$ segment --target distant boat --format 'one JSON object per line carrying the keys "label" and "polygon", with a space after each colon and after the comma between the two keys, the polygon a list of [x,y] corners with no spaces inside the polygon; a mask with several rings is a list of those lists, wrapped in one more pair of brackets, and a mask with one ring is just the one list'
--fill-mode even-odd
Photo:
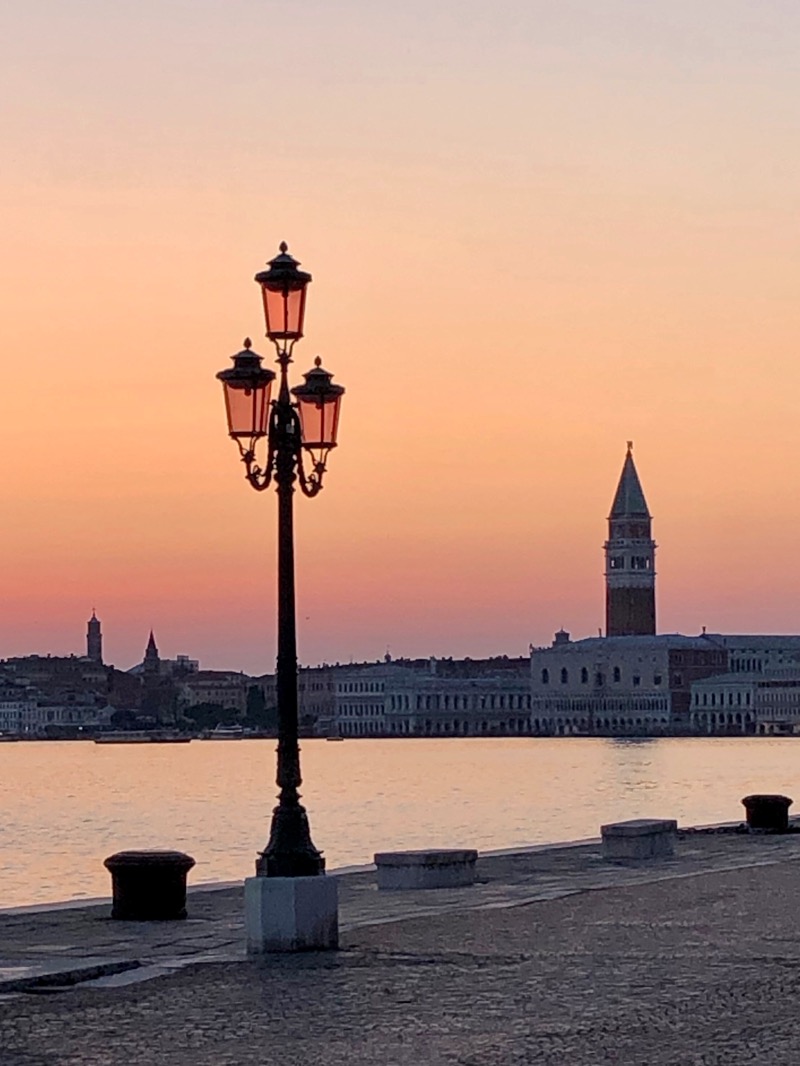
{"label": "distant boat", "polygon": [[331,735],[324,738],[330,742],[335,742],[342,741],[345,739],[343,736],[335,735]]}
{"label": "distant boat", "polygon": [[217,740],[237,740],[244,738],[244,728],[240,725],[232,725],[230,726],[218,725],[212,730],[203,736],[202,739]]}
{"label": "distant boat", "polygon": [[120,731],[100,734],[94,738],[94,742],[100,744],[131,744],[154,743],[189,743],[192,737],[173,733],[156,731]]}

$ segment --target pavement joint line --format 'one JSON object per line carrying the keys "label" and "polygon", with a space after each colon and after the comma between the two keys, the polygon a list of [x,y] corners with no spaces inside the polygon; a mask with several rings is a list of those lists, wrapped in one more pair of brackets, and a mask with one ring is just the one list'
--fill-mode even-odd
{"label": "pavement joint line", "polygon": [[16,976],[0,977],[0,993],[24,992],[56,986],[74,986],[92,979],[136,969],[141,965],[137,959],[102,959],[94,957],[86,960],[81,964],[74,964],[67,968],[48,967],[44,965],[19,965],[15,967],[0,966],[0,970],[16,968],[22,971],[38,970],[34,973],[21,973]]}

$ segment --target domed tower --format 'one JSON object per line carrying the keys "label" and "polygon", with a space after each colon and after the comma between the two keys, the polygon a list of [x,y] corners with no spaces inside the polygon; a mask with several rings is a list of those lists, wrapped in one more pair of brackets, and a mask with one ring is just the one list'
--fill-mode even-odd
{"label": "domed tower", "polygon": [[656,634],[655,593],[655,543],[651,535],[651,518],[632,455],[633,444],[629,441],[621,475],[608,520],[609,532],[605,545],[606,613],[606,636],[651,635]]}
{"label": "domed tower", "polygon": [[99,664],[103,663],[102,650],[102,639],[101,624],[96,615],[95,609],[93,608],[92,616],[87,625],[87,657],[92,661]]}

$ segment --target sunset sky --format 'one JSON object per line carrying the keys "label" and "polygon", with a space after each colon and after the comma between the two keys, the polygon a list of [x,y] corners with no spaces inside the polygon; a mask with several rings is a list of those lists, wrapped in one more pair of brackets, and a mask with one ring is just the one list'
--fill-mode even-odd
{"label": "sunset sky", "polygon": [[266,672],[275,662],[275,496],[251,492],[225,427],[221,390],[214,377],[247,336],[268,356],[255,274],[284,239],[313,279],[296,371],[308,370],[317,354],[345,389],[340,438],[321,497],[296,502],[300,660],[308,663],[407,655],[523,654],[562,626],[581,637],[603,625],[602,547],[607,516],[629,438],[655,522],[660,631],[800,632],[800,270],[800,7],[795,0],[408,0],[111,0],[27,0],[0,10],[0,175],[3,390],[0,447],[2,485],[0,655],[81,652],[92,606],[103,621],[106,659],[125,669],[141,658],[151,625],[163,656],[187,653],[207,667]]}

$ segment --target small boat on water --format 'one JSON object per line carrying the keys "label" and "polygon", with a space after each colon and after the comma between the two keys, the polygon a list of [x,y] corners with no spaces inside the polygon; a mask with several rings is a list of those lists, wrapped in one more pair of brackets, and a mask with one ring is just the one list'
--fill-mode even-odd
{"label": "small boat on water", "polygon": [[343,736],[335,735],[331,735],[324,738],[330,742],[337,742],[342,741],[345,739]]}
{"label": "small boat on water", "polygon": [[227,726],[221,725],[217,725],[214,729],[203,735],[202,739],[213,740],[238,740],[243,738],[245,734],[242,725],[233,725]]}

